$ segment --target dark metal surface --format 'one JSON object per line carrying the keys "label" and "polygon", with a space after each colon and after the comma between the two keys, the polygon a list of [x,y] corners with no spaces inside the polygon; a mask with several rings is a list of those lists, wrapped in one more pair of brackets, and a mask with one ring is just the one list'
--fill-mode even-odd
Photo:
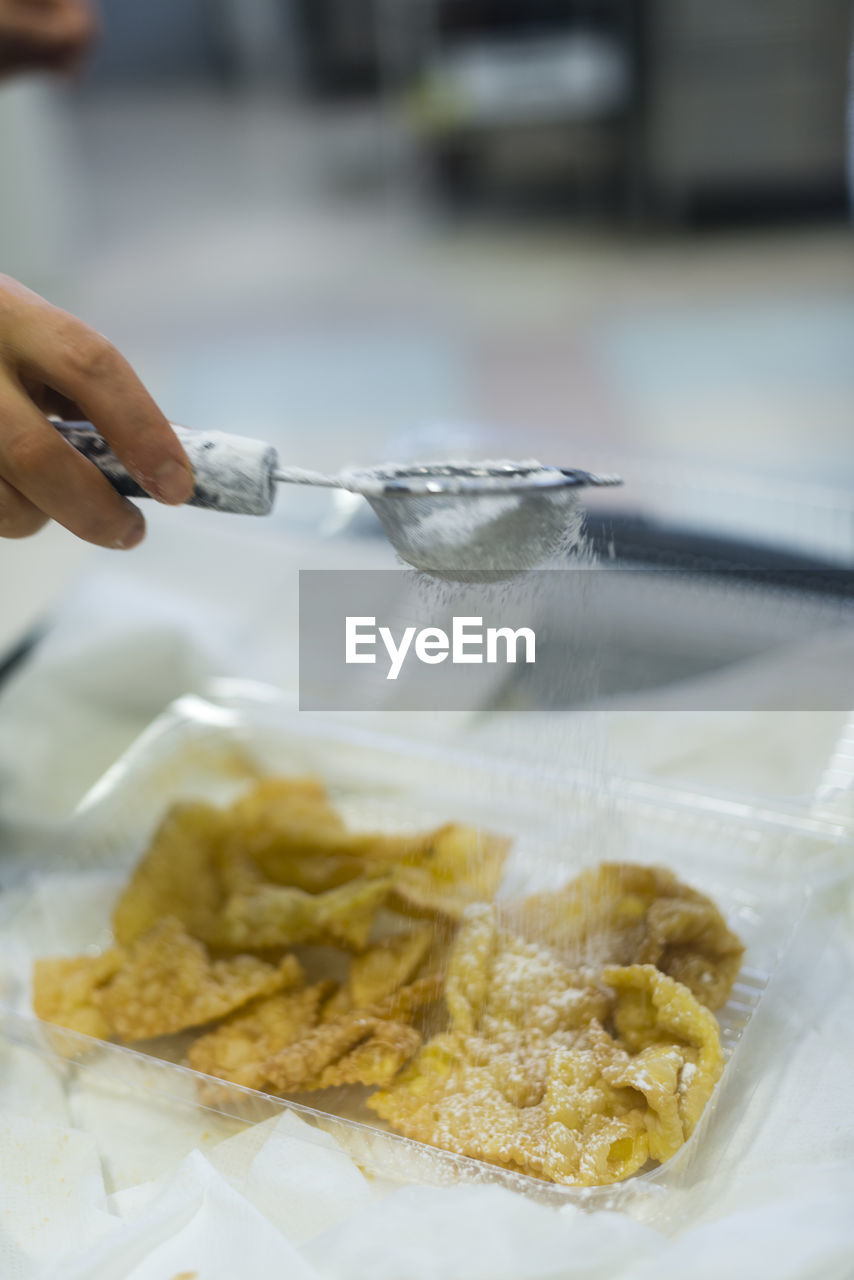
{"label": "dark metal surface", "polygon": [[731,579],[742,576],[746,582],[761,579],[764,585],[791,588],[797,582],[803,590],[847,599],[854,597],[854,566],[784,550],[771,546],[704,534],[635,515],[620,515],[599,512],[587,514],[585,530],[592,549],[605,561],[629,566],[636,565],[707,575],[718,573]]}

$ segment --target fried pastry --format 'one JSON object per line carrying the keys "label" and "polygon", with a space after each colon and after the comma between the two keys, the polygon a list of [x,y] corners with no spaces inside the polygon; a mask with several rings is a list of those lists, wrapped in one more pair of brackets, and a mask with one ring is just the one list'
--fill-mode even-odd
{"label": "fried pastry", "polygon": [[687,987],[650,965],[636,965],[628,967],[607,967],[603,972],[603,980],[616,990],[616,1003],[613,1015],[614,1026],[619,1040],[630,1054],[640,1056],[663,1045],[677,1044],[684,1063],[679,1078],[679,1112],[686,1138],[692,1132],[723,1069],[723,1061],[718,1023],[709,1010],[694,998]]}
{"label": "fried pastry", "polygon": [[292,779],[270,778],[258,783],[228,811],[233,834],[228,838],[249,854],[270,881],[318,894],[363,876],[383,874],[394,865],[423,857],[430,845],[431,833],[409,836],[349,831],[338,813],[330,806],[323,786],[315,779]]}
{"label": "fried pastry", "polygon": [[200,801],[175,806],[165,817],[116,906],[112,922],[117,941],[128,945],[168,915],[182,921],[190,934],[218,951],[260,952],[305,943],[341,945],[361,951],[367,944],[375,915],[393,890],[395,903],[417,914],[459,915],[460,904],[495,892],[507,843],[454,825],[411,837],[349,831],[327,801],[322,787],[312,779],[267,779],[225,811]]}
{"label": "fried pastry", "polygon": [[203,803],[177,806],[165,818],[114,910],[113,923],[116,939],[124,944],[134,941],[165,916],[180,920],[192,936],[217,950],[246,952],[263,951],[310,942],[339,944],[359,949],[365,946],[377,910],[388,897],[389,878],[357,878],[325,892],[311,893],[300,888],[269,883],[251,856],[235,839],[229,815]]}
{"label": "fried pastry", "polygon": [[653,965],[689,988],[701,1003],[711,1010],[717,1010],[727,1002],[741,967],[744,947],[740,940],[727,926],[718,908],[709,900],[700,895],[696,898],[660,898],[653,902],[647,914],[644,938],[635,955],[635,963]]}
{"label": "fried pastry", "polygon": [[548,1035],[560,1031],[572,1032],[607,1014],[609,1003],[606,993],[597,985],[589,971],[570,970],[549,948],[527,941],[499,927],[496,909],[479,905],[468,909],[448,962],[445,995],[453,1030],[463,1035],[477,1034],[491,1037],[512,1031],[536,1031]]}
{"label": "fried pastry", "polygon": [[71,1030],[103,1039],[109,1039],[112,1034],[112,1026],[102,1010],[95,1002],[95,994],[114,977],[122,962],[122,949],[113,947],[99,955],[36,959],[33,973],[33,1009],[38,1017]]}
{"label": "fried pastry", "polygon": [[349,1011],[317,1026],[302,1039],[268,1058],[260,1068],[267,1087],[280,1093],[310,1091],[345,1083],[388,1084],[421,1044],[421,1035],[408,1024],[419,1011],[439,998],[442,989],[439,977],[426,977],[399,989],[377,1004]]}
{"label": "fried pastry", "polygon": [[211,961],[203,944],[189,935],[178,919],[164,919],[131,945],[112,979],[94,992],[93,1001],[121,1041],[130,1042],[162,1036],[210,1022],[259,997],[301,982],[303,971],[293,956],[286,956],[277,966],[247,955]]}
{"label": "fried pastry", "polygon": [[418,925],[410,931],[395,934],[352,958],[346,983],[324,1006],[323,1019],[327,1021],[341,1013],[376,1003],[387,998],[411,979],[430,954],[434,946],[435,930],[431,924]]}
{"label": "fried pastry", "polygon": [[529,1074],[532,1057],[506,1043],[502,1049],[493,1044],[489,1056],[453,1033],[434,1038],[413,1060],[389,1089],[376,1092],[367,1105],[404,1135],[459,1154],[480,1159],[535,1176],[578,1186],[595,1185],[619,1180],[642,1168],[650,1153],[636,1094],[607,1085],[595,1052],[588,1044],[588,1033],[581,1032],[574,1045],[549,1045],[539,1036],[540,1080],[520,1090],[519,1081]]}
{"label": "fried pastry", "polygon": [[356,1010],[315,1028],[304,1039],[274,1055],[263,1064],[262,1073],[268,1087],[279,1093],[305,1092],[342,1084],[388,1084],[421,1044],[420,1034],[408,1024],[379,1016],[369,1010]]}
{"label": "fried pastry", "polygon": [[333,984],[326,981],[300,992],[258,1001],[194,1043],[190,1051],[190,1064],[200,1071],[253,1088],[280,1093],[303,1092],[345,1084],[386,1085],[422,1043],[420,1034],[408,1024],[421,1009],[440,998],[441,980],[432,976],[402,987],[379,1003],[342,1013],[322,1023],[320,1009]]}
{"label": "fried pastry", "polygon": [[510,841],[478,828],[456,824],[448,824],[432,834],[421,859],[396,867],[393,878],[392,906],[408,915],[459,920],[468,906],[475,903],[492,901],[499,886]]}
{"label": "fried pastry", "polygon": [[238,951],[266,950],[308,943],[328,943],[358,950],[366,946],[376,914],[388,897],[390,882],[387,878],[351,881],[322,893],[311,894],[297,888],[265,884],[230,897],[222,910],[214,937],[214,945],[222,949]]}
{"label": "fried pastry", "polygon": [[628,863],[605,863],[584,872],[558,892],[538,893],[527,898],[511,917],[526,937],[546,943],[568,957],[571,963],[651,964],[688,986],[699,1000],[713,1010],[726,1003],[739,970],[744,948],[737,936],[729,930],[719,910],[709,898],[679,881],[676,876],[665,868]]}
{"label": "fried pastry", "polygon": [[450,958],[446,994],[452,1029],[430,1040],[389,1087],[372,1095],[367,1105],[405,1136],[537,1176],[580,1187],[616,1182],[638,1171],[650,1159],[667,1160],[692,1133],[723,1066],[716,1020],[687,989],[652,966],[610,967],[602,975],[610,992],[565,967],[555,954],[499,929],[494,911],[480,908],[469,912]]}
{"label": "fried pastry", "polygon": [[[712,901],[663,868],[610,862],[584,872],[558,892],[537,894],[498,910],[492,904],[503,873],[509,840],[455,822],[418,834],[392,835],[350,830],[317,779],[268,777],[224,810],[199,802],[177,805],[166,815],[114,910],[115,947],[102,955],[37,961],[33,974],[34,1008],[41,1017],[91,1035],[133,1042],[195,1029],[189,1065],[212,1079],[199,1087],[214,1102],[225,1081],[285,1096],[354,1085],[375,1089],[366,1104],[390,1126],[408,1137],[537,1177],[579,1187],[614,1183],[675,1154],[695,1129],[723,1068],[719,1032],[712,1010],[725,1003],[741,963],[743,948]],[[310,986],[292,945],[313,976]]]}
{"label": "fried pastry", "polygon": [[198,1038],[189,1048],[189,1063],[194,1069],[247,1087],[262,1088],[265,1082],[262,1067],[266,1060],[287,1046],[303,1039],[317,1024],[321,1007],[335,988],[334,982],[324,980],[304,989],[279,993],[253,1000],[241,1010],[229,1015],[213,1030]]}
{"label": "fried pastry", "polygon": [[129,944],[147,932],[166,916],[179,920],[194,937],[208,942],[215,936],[219,917],[226,895],[217,858],[223,835],[222,813],[212,805],[194,802],[175,805],[164,818],[149,847],[135,868],[128,884],[119,898],[113,913],[113,932],[118,943]]}

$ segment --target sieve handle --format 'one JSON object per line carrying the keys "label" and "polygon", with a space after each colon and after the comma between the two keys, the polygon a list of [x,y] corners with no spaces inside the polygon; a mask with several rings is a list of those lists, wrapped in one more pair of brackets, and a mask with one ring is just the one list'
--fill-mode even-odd
{"label": "sieve handle", "polygon": [[[187,505],[229,513],[264,516],[271,513],[275,500],[278,457],[275,448],[263,442],[220,432],[200,432],[173,425],[193,470],[196,483]],[[53,425],[68,443],[95,465],[121,495],[133,498],[149,496],[120,462],[110,446],[89,422],[53,421]]]}

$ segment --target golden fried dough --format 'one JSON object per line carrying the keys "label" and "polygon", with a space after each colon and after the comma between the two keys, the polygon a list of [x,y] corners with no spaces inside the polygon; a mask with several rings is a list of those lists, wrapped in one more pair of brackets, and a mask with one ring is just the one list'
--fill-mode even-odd
{"label": "golden fried dough", "polygon": [[[255,952],[305,943],[342,945],[360,950],[366,946],[376,911],[385,903],[393,885],[398,897],[411,895],[404,877],[424,861],[423,884],[445,895],[462,891],[453,878],[467,871],[461,849],[454,854],[454,828],[412,836],[393,836],[349,831],[328,804],[322,787],[312,779],[267,779],[225,811],[201,802],[176,805],[166,816],[116,905],[113,920],[115,939],[127,945],[168,915],[182,921],[190,934],[217,950]],[[474,874],[482,858],[475,849],[471,866]],[[470,832],[465,847],[477,844]]]}
{"label": "golden fried dough", "polygon": [[[695,1130],[723,1068],[718,1023],[710,1011],[725,1004],[741,963],[743,947],[713,902],[662,867],[608,863],[586,870],[562,889],[494,907],[510,841],[455,822],[418,834],[393,835],[350,830],[316,778],[264,778],[224,810],[202,802],[178,805],[166,815],[114,909],[115,947],[102,955],[37,961],[33,979],[35,1012],[80,1032],[132,1042],[196,1028],[187,1056],[192,1068],[217,1080],[284,1095],[355,1085],[374,1089],[366,1104],[393,1129],[421,1142],[577,1188],[614,1183],[674,1155]],[[208,1079],[199,1088],[210,1101],[226,1086]],[[283,952],[298,945],[312,984],[295,956]]]}
{"label": "golden fried dough", "polygon": [[396,909],[410,915],[458,920],[468,906],[474,903],[491,901],[499,886],[510,841],[477,828],[456,824],[448,824],[432,834],[421,859],[398,867],[394,871],[392,902]]}
{"label": "golden fried dough", "polygon": [[441,992],[441,981],[436,977],[427,977],[401,988],[377,1004],[346,1012],[318,1026],[302,1040],[271,1056],[263,1065],[262,1070],[269,1087],[278,1092],[302,1092],[344,1083],[387,1084],[420,1046],[421,1037],[408,1023],[423,1008],[436,1000]]}
{"label": "golden fried dough", "polygon": [[113,914],[113,929],[117,942],[130,944],[167,916],[180,920],[194,937],[209,941],[215,933],[218,919],[226,895],[217,863],[217,854],[222,842],[223,820],[221,811],[205,803],[178,804],[166,815],[118,901]]}
{"label": "golden fried dough", "polygon": [[38,1017],[69,1029],[103,1039],[110,1039],[112,1028],[105,1014],[95,1003],[95,995],[116,973],[122,961],[122,951],[118,948],[112,948],[99,955],[36,959],[33,973],[33,1009]]}
{"label": "golden fried dough", "polygon": [[465,1035],[479,1034],[493,1036],[510,1031],[538,1031],[548,1035],[558,1031],[575,1031],[593,1018],[606,1016],[610,1001],[589,974],[571,970],[548,948],[532,943],[499,928],[495,908],[480,906],[469,908],[449,958],[446,982],[446,998],[453,1030]]}
{"label": "golden fried dough", "polygon": [[325,980],[301,990],[279,993],[254,1000],[237,1012],[229,1015],[213,1030],[197,1039],[189,1049],[189,1063],[194,1069],[247,1087],[262,1088],[265,1082],[262,1067],[264,1061],[287,1046],[300,1040],[317,1025],[320,1009],[335,987],[335,983]]}
{"label": "golden fried dough", "polygon": [[113,922],[117,940],[128,944],[165,917],[178,918],[192,936],[219,950],[251,952],[309,942],[330,942],[358,948],[365,946],[376,912],[388,896],[389,878],[355,879],[327,892],[315,893],[266,882],[259,867],[233,837],[227,815],[204,803],[176,807],[166,817],[115,908]]}
{"label": "golden fried dough", "polygon": [[737,936],[729,930],[718,908],[704,895],[682,883],[666,868],[628,863],[605,863],[585,871],[559,891],[528,896],[511,917],[526,937],[543,942],[567,956],[571,963],[653,964],[689,987],[700,1001],[713,1010],[725,1004],[740,967],[744,948]]}
{"label": "golden fried dough", "polygon": [[679,1075],[679,1112],[687,1137],[694,1128],[723,1069],[723,1061],[718,1023],[712,1014],[694,998],[688,988],[650,965],[636,965],[628,967],[608,967],[603,970],[603,980],[616,990],[616,1004],[613,1019],[618,1038],[632,1055],[663,1044],[676,1044],[682,1056],[685,1069]]}
{"label": "golden fried dough", "polygon": [[247,955],[211,962],[203,945],[188,934],[181,923],[174,918],[162,920],[132,945],[114,977],[94,993],[94,1002],[120,1039],[128,1042],[162,1036],[220,1018],[254,998],[299,983],[303,971],[293,956],[286,956],[277,967]]}
{"label": "golden fried dough", "polygon": [[366,1011],[358,1010],[317,1027],[298,1043],[278,1053],[264,1063],[263,1072],[272,1089],[281,1093],[310,1091],[342,1084],[387,1084],[421,1044],[420,1034],[407,1024],[380,1017]]}
{"label": "golden fried dough", "polygon": [[[652,966],[610,967],[602,975],[614,993],[604,992],[567,968],[545,948],[521,940],[498,928],[493,910],[470,910],[450,957],[446,995],[453,1029],[430,1040],[389,1087],[372,1095],[367,1105],[405,1136],[572,1186],[604,1185],[632,1175],[650,1159],[667,1160],[691,1134],[723,1068],[716,1020],[687,989]],[[617,1038],[606,1029],[605,1021],[613,1024]]]}
{"label": "golden fried dough", "polygon": [[328,1088],[352,1084],[367,1086],[386,1086],[421,1046],[421,1037],[417,1030],[407,1024],[379,1018],[368,1036],[337,1061],[326,1066],[315,1080],[302,1085],[303,1090]]}
{"label": "golden fried dough", "polygon": [[346,1011],[376,1003],[391,995],[411,979],[430,953],[434,943],[435,931],[432,925],[425,924],[387,938],[351,960],[347,982],[325,1005],[323,1015],[325,1021]]}
{"label": "golden fried dough", "polygon": [[441,995],[441,980],[435,976],[419,980],[388,995],[383,1001],[361,1009],[350,1010],[321,1023],[322,1006],[336,984],[324,980],[307,989],[254,1001],[192,1044],[189,1055],[191,1067],[247,1087],[282,1093],[302,1092],[345,1084],[387,1084],[421,1044],[421,1035],[407,1024],[414,1015]]}
{"label": "golden fried dough", "polygon": [[661,898],[653,902],[647,915],[645,936],[636,953],[635,962],[639,964],[653,964],[660,970],[687,986],[706,1007],[716,1011],[726,1003],[741,967],[744,947],[739,938],[728,929],[718,908],[709,899]]}
{"label": "golden fried dough", "polygon": [[307,943],[330,943],[360,950],[366,945],[377,912],[388,897],[390,882],[387,878],[352,881],[323,893],[311,894],[297,888],[268,884],[261,885],[247,893],[234,894],[227,902],[218,921],[214,944],[223,949],[239,951],[263,950]]}
{"label": "golden fried dough", "polygon": [[228,839],[249,854],[268,880],[314,893],[324,892],[358,877],[363,871],[361,862],[339,847],[346,830],[343,820],[329,804],[322,783],[312,778],[269,778],[261,781],[233,805],[229,814],[233,830]]}
{"label": "golden fried dough", "polygon": [[324,788],[315,779],[264,779],[228,811],[234,839],[250,855],[269,880],[315,893],[324,892],[361,876],[381,874],[395,864],[424,856],[431,839],[430,833],[409,836],[350,831],[328,801]]}

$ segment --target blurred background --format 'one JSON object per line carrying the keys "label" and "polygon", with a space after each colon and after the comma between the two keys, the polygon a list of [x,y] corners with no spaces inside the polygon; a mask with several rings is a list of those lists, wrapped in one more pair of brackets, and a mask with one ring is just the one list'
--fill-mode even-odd
{"label": "blurred background", "polygon": [[[617,501],[607,496],[610,535],[651,548],[695,536],[831,564],[854,565],[854,275],[846,182],[846,101],[853,8],[846,0],[354,0],[102,0],[102,38],[85,71],[70,84],[18,81],[0,90],[0,258],[4,269],[100,328],[126,353],[174,421],[268,437],[291,463],[325,467],[397,457],[501,454],[622,473],[627,482]],[[305,495],[286,493],[278,500],[283,519],[311,522],[317,514]],[[83,553],[52,530],[68,558]]]}

